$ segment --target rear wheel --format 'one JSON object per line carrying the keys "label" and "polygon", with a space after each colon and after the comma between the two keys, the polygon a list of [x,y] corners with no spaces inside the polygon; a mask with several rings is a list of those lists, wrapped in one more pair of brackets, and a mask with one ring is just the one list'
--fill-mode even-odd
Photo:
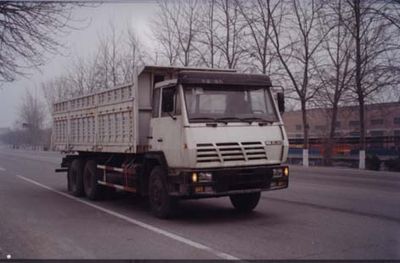
{"label": "rear wheel", "polygon": [[262,193],[259,192],[255,193],[251,193],[232,195],[230,196],[230,200],[235,209],[241,212],[251,212],[257,205],[260,199],[261,194]]}
{"label": "rear wheel", "polygon": [[75,159],[71,163],[69,168],[67,177],[68,179],[68,191],[73,195],[78,197],[84,195],[83,182],[83,169],[84,161],[80,159]]}
{"label": "rear wheel", "polygon": [[84,191],[87,197],[92,200],[97,200],[103,197],[104,190],[104,186],[98,184],[98,174],[97,165],[96,161],[92,160],[90,160],[86,162],[86,163],[84,171],[83,178]]}
{"label": "rear wheel", "polygon": [[151,210],[154,215],[159,218],[164,218],[162,219],[168,218],[172,216],[177,202],[177,200],[170,196],[169,196],[167,188],[166,179],[166,175],[164,171],[160,166],[157,166],[152,169],[149,180],[149,201]]}

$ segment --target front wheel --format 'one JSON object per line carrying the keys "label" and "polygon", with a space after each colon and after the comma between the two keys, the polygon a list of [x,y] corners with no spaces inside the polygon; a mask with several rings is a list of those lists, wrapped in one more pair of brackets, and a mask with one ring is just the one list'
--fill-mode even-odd
{"label": "front wheel", "polygon": [[231,202],[235,209],[241,212],[251,212],[257,205],[260,199],[261,193],[259,192],[255,192],[257,193],[250,193],[233,195],[229,196]]}
{"label": "front wheel", "polygon": [[149,199],[150,207],[152,212],[156,217],[164,219],[171,217],[174,211],[176,205],[176,201],[173,197],[169,196],[167,188],[166,179],[166,175],[164,171],[160,166],[157,166],[152,169],[149,180]]}

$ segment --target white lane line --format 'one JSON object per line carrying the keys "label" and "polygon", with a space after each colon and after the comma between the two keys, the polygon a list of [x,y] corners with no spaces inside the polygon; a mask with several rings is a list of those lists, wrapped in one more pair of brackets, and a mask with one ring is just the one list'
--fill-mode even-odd
{"label": "white lane line", "polygon": [[19,178],[23,180],[63,196],[81,203],[91,207],[99,210],[103,212],[141,227],[167,237],[193,247],[213,254],[220,258],[224,259],[233,260],[238,260],[240,259],[231,255],[214,249],[197,242],[175,234],[154,226],[148,224],[113,211],[91,203],[89,202],[59,191],[33,180],[25,177],[21,175],[15,175]]}
{"label": "white lane line", "polygon": [[6,169],[0,166],[0,171],[6,171]]}

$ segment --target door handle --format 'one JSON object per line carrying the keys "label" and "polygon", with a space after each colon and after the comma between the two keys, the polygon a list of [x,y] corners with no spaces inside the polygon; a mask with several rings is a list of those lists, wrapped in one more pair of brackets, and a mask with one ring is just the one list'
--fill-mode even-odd
{"label": "door handle", "polygon": [[160,138],[156,141],[161,142],[163,142],[163,140],[164,139]]}

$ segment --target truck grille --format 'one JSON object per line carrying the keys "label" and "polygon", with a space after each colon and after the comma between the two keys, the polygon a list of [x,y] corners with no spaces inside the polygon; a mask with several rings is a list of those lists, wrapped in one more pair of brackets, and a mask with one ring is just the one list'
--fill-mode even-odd
{"label": "truck grille", "polygon": [[248,161],[255,160],[266,160],[267,158],[265,146],[260,142],[226,142],[222,143],[207,143],[197,144],[196,152],[197,156],[197,162],[201,163],[216,162]]}

